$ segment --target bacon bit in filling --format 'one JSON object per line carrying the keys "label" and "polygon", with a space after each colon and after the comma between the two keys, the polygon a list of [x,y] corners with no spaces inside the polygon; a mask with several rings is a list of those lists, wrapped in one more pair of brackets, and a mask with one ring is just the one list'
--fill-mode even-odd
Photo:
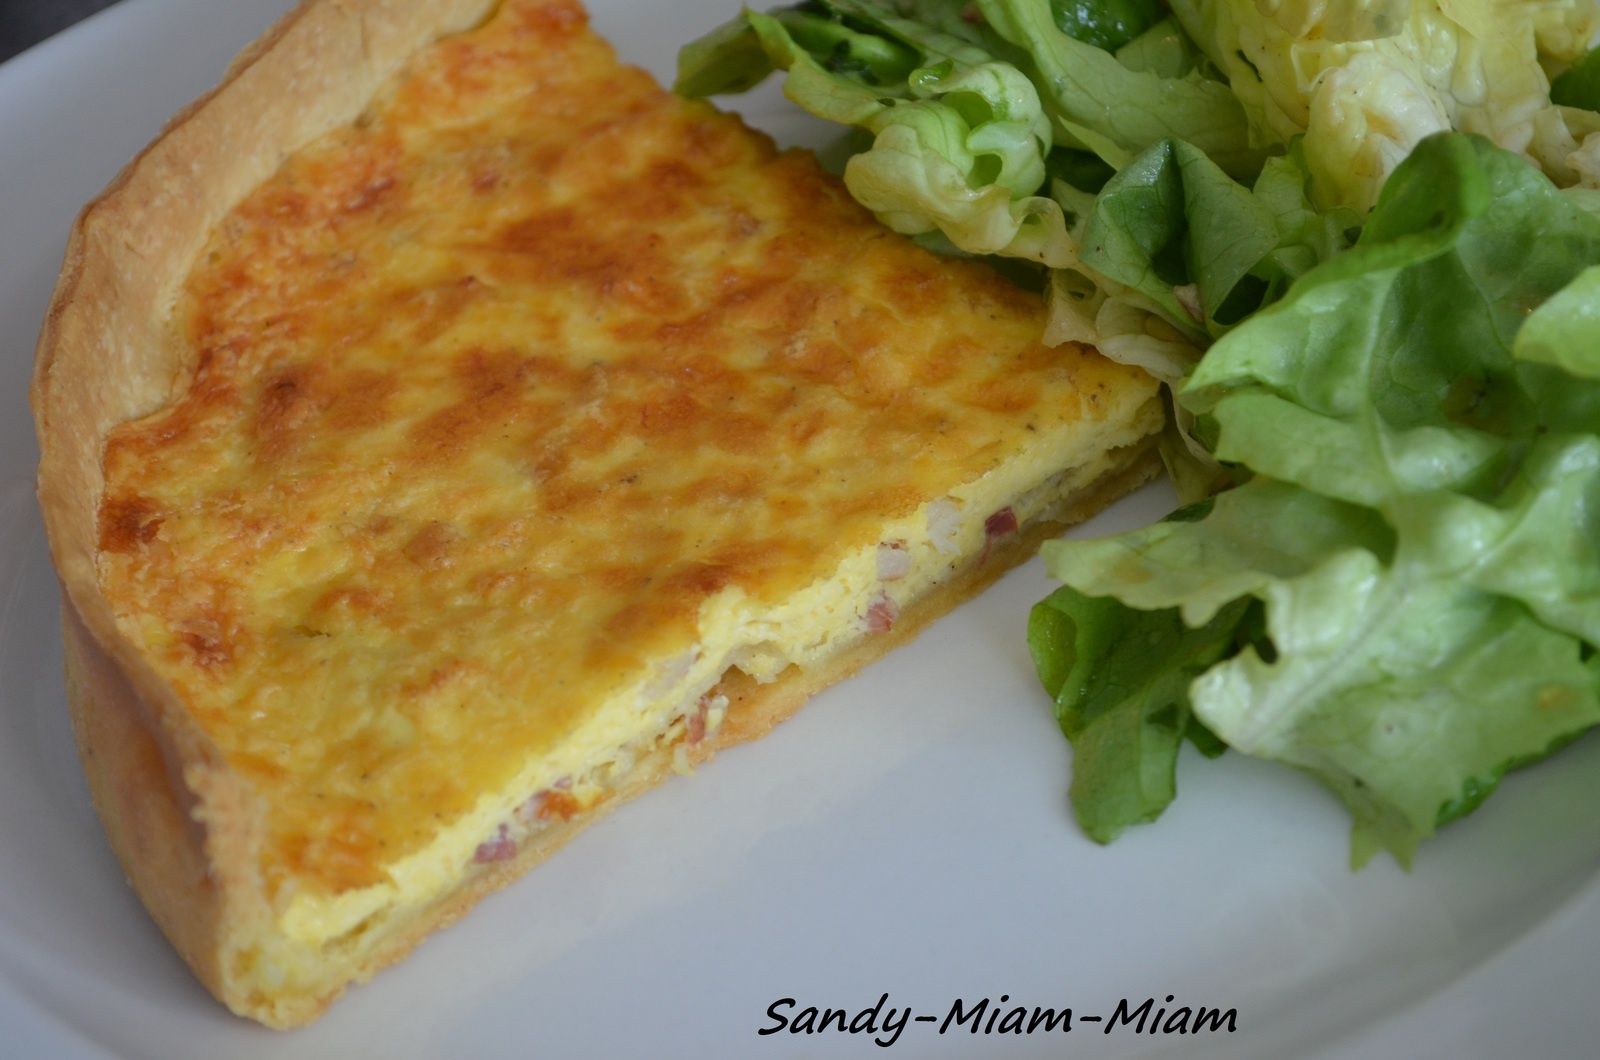
{"label": "bacon bit in filling", "polygon": [[474,862],[481,864],[495,863],[508,860],[514,857],[517,851],[517,843],[510,837],[506,824],[501,824],[495,836],[477,847],[473,858]]}
{"label": "bacon bit in filling", "polygon": [[909,573],[911,566],[911,560],[904,541],[897,540],[880,543],[877,552],[877,569],[879,580],[888,581],[901,579]]}
{"label": "bacon bit in filling", "polygon": [[1007,506],[990,515],[985,522],[985,540],[979,563],[985,562],[989,556],[992,545],[997,541],[1018,531],[1019,524],[1013,508]]}
{"label": "bacon bit in filling", "polygon": [[898,605],[887,593],[881,592],[868,608],[866,619],[868,631],[875,633],[887,632],[892,629],[899,613]]}
{"label": "bacon bit in filling", "polygon": [[683,716],[683,736],[672,745],[672,767],[679,774],[688,775],[693,773],[694,765],[690,756],[690,749],[704,742],[708,736],[719,728],[725,718],[729,704],[726,696],[709,691],[699,698],[694,709]]}
{"label": "bacon bit in filling", "polygon": [[1001,509],[989,516],[985,523],[985,531],[987,539],[991,542],[1016,532],[1019,527],[1018,519],[1013,509],[1009,506]]}
{"label": "bacon bit in filling", "polygon": [[701,697],[695,710],[686,717],[685,740],[691,746],[699,743],[705,738],[707,731],[707,717],[710,706],[710,698],[708,694]]}

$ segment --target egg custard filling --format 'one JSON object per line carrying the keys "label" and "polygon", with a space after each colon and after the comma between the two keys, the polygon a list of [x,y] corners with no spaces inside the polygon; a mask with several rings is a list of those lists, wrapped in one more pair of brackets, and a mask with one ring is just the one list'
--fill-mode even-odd
{"label": "egg custard filling", "polygon": [[387,950],[386,932],[441,908],[466,881],[518,861],[542,832],[586,815],[627,786],[645,759],[712,746],[741,707],[726,694],[730,676],[761,686],[822,674],[926,600],[949,599],[1032,526],[1080,518],[1144,475],[1160,409],[1150,380],[1080,347],[1045,348],[1041,300],[977,264],[939,258],[881,227],[804,153],[782,152],[728,114],[674,97],[615,58],[572,3],[506,0],[480,25],[419,50],[354,122],[293,153],[218,224],[173,304],[169,328],[189,357],[166,405],[114,430],[105,452],[98,577],[117,624],[252,793],[252,876],[269,912],[229,953],[226,971],[260,994],[326,995]]}

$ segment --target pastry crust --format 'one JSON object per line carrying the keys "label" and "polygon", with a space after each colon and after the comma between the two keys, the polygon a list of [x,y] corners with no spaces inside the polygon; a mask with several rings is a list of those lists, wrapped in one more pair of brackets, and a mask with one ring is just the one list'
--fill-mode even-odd
{"label": "pastry crust", "polygon": [[[184,375],[183,345],[168,331],[171,305],[210,232],[245,194],[272,174],[288,154],[358,115],[381,84],[417,50],[443,35],[468,28],[492,13],[493,0],[308,0],[236,60],[221,85],[182,114],[84,211],[73,231],[40,342],[31,396],[40,438],[39,500],[63,592],[69,702],[91,793],[130,882],[171,941],[204,984],[234,1011],[275,1027],[297,1026],[315,1017],[349,981],[364,979],[556,848],[601,812],[662,779],[671,769],[670,748],[644,758],[605,806],[540,833],[511,860],[487,867],[455,890],[394,925],[352,972],[342,968],[314,987],[286,991],[262,987],[252,947],[273,928],[273,914],[259,870],[261,808],[255,796],[137,648],[119,630],[97,574],[98,515],[104,487],[102,458],[111,429],[167,404]],[[851,673],[981,588],[1062,526],[1086,517],[1154,474],[1153,448],[1143,443],[1122,453],[1113,472],[1076,499],[1074,509],[997,547],[994,554],[914,605],[889,635],[866,639],[819,670],[791,672],[768,686],[731,678],[722,689],[732,702],[728,721],[695,755],[761,735],[822,687]]]}

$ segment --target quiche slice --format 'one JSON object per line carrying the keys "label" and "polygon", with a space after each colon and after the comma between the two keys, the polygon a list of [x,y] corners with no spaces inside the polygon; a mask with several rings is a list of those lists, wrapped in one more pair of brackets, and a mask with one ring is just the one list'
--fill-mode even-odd
{"label": "quiche slice", "polygon": [[93,797],[131,884],[199,978],[234,1011],[278,1028],[299,1024],[619,802],[726,745],[762,734],[816,692],[903,640],[1055,533],[1150,476],[1160,409],[1152,382],[1083,348],[1043,348],[1040,301],[978,265],[937,258],[877,225],[814,162],[618,63],[571,0],[310,0],[237,60],[220,88],[178,118],[79,220],[40,344],[33,398],[42,449],[39,496],[64,591],[69,703]]}

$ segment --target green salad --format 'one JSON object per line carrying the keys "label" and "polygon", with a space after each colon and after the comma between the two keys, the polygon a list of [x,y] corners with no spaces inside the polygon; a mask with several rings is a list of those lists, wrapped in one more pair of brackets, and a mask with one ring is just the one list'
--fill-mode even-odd
{"label": "green salad", "polygon": [[884,224],[946,253],[997,257],[1038,282],[1051,304],[1047,343],[1083,342],[1156,375],[1172,395],[1163,456],[1185,506],[1156,525],[1105,539],[1052,542],[1044,558],[1063,586],[1033,609],[1028,634],[1033,658],[1075,755],[1070,797],[1085,833],[1102,842],[1158,816],[1174,796],[1176,758],[1187,741],[1209,756],[1232,750],[1293,765],[1327,784],[1352,812],[1354,863],[1382,849],[1408,864],[1419,840],[1480,805],[1507,771],[1546,756],[1600,721],[1600,143],[1600,0],[815,0],[762,13],[748,10],[682,49],[678,91],[695,97],[743,91],[782,70],[786,96],[815,115],[856,129],[843,181]]}

